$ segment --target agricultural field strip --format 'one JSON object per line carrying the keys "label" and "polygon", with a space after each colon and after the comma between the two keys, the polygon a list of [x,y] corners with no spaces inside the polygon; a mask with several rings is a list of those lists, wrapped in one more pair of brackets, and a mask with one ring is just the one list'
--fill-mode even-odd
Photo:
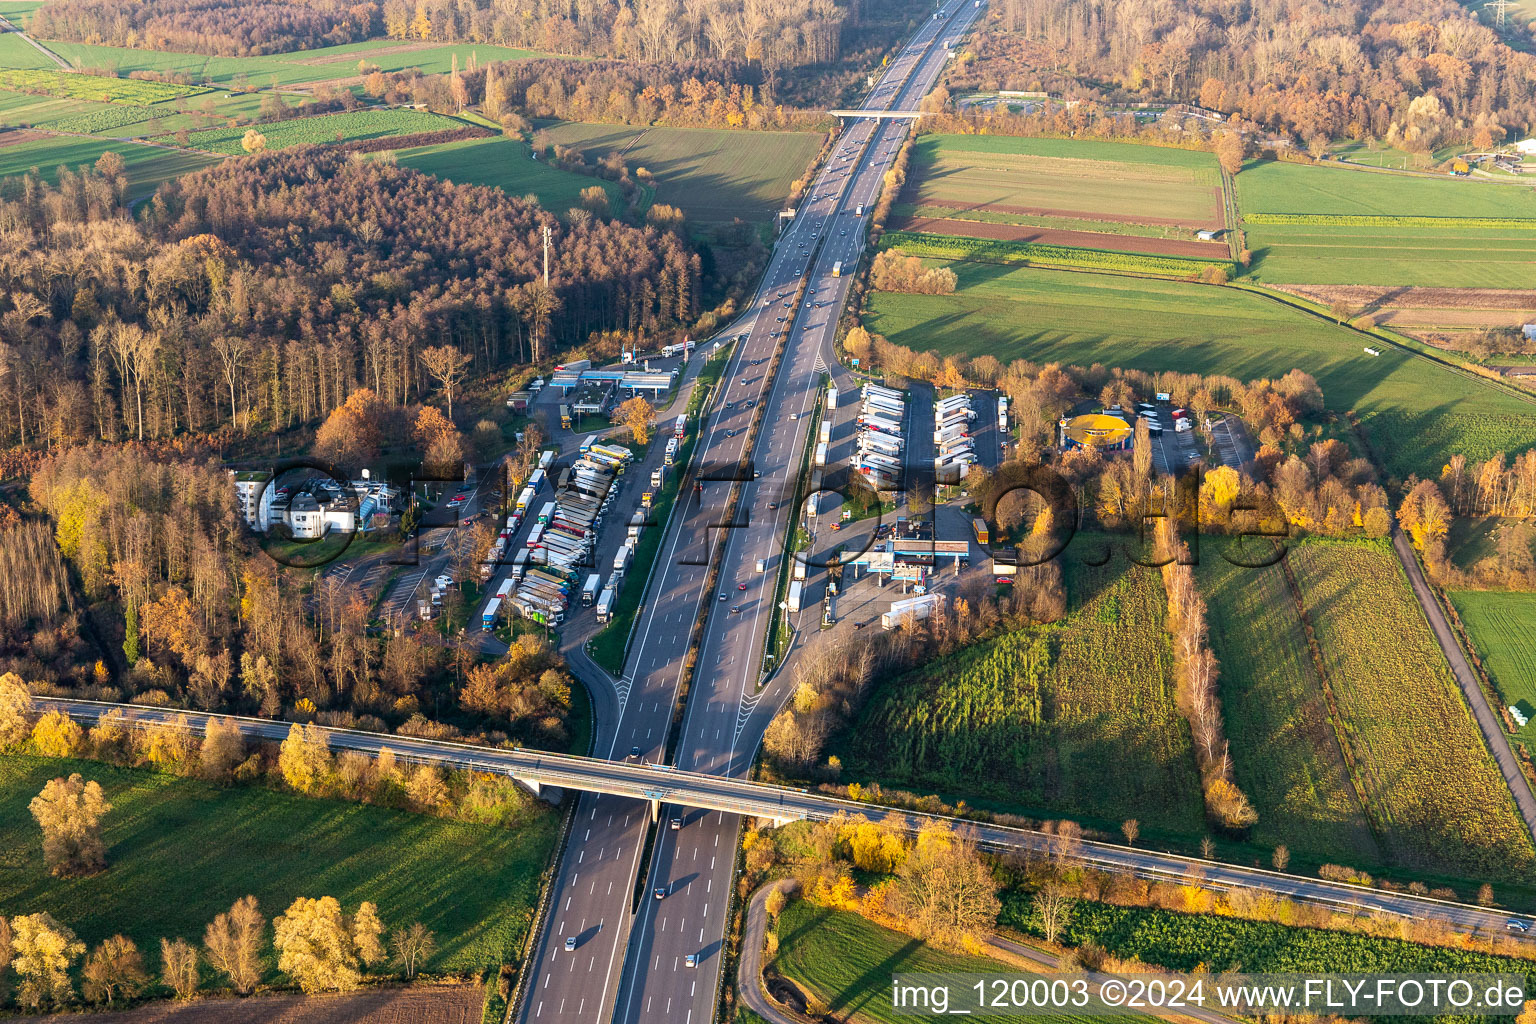
{"label": "agricultural field strip", "polygon": [[440,44],[404,49],[395,41],[379,40],[317,49],[251,57],[229,57],[46,40],[47,47],[77,67],[111,69],[122,76],[141,70],[190,76],[193,80],[214,82],[217,87],[229,87],[242,77],[255,87],[266,87],[274,78],[279,86],[305,88],[316,82],[356,77],[357,71],[345,65],[365,60],[387,72],[418,68],[425,74],[448,73],[455,55],[463,68],[472,55],[479,62],[524,59],[540,55],[531,51],[485,44]]}
{"label": "agricultural field strip", "polygon": [[1350,778],[1297,609],[1280,568],[1248,569],[1231,563],[1219,553],[1224,542],[1214,538],[1202,542],[1196,576],[1209,609],[1210,642],[1221,667],[1220,694],[1238,782],[1253,802],[1260,818],[1252,831],[1255,841],[1323,857],[1346,853],[1371,863],[1380,862],[1380,852]]}
{"label": "agricultural field strip", "polygon": [[1221,227],[1220,173],[1211,154],[1114,143],[1018,138],[940,135],[922,138],[916,147],[908,191],[921,201],[982,207],[1039,209],[1088,218],[1137,222],[1155,209],[1157,223],[1184,222],[1187,227]]}
{"label": "agricultural field strip", "polygon": [[0,68],[0,88],[69,98],[141,105],[200,95],[209,91],[205,87],[175,85],[167,83],[89,75],[37,68],[20,69]]}
{"label": "agricultural field strip", "polygon": [[1093,269],[1192,278],[1207,266],[1228,266],[1226,260],[1201,260],[1125,252],[1116,250],[1074,247],[893,230],[881,237],[881,248],[900,248],[908,254],[922,257],[1010,265],[1030,265]]}
{"label": "agricultural field strip", "polygon": [[559,122],[541,126],[538,134],[554,143],[581,149],[589,163],[595,163],[610,152],[621,151],[631,171],[644,168],[655,177],[655,202],[680,207],[696,220],[717,221],[765,219],[781,206],[793,181],[804,173],[821,146],[822,136],[807,132],[744,132],[714,129],[653,127],[647,129],[612,125]]}
{"label": "agricultural field strip", "polygon": [[243,136],[253,128],[264,136],[269,150],[307,143],[326,143],[345,140],[411,135],[464,127],[466,123],[453,118],[425,111],[391,109],[387,110],[364,110],[320,115],[258,125],[216,128],[190,132],[189,143],[192,147],[229,155],[241,153]]}
{"label": "agricultural field strip", "polygon": [[1069,810],[1112,823],[1134,815],[1150,826],[1182,830],[1197,829],[1202,815],[1200,789],[1187,727],[1174,707],[1169,676],[1170,657],[1164,623],[1166,601],[1158,574],[1113,559],[1107,566],[1090,566],[1080,559],[1096,540],[1080,535],[1065,555],[1071,611],[1060,624],[1009,633],[940,659],[878,687],[844,741],[845,777],[1001,802],[1020,807]]}
{"label": "agricultural field strip", "polygon": [[1427,210],[1448,218],[1536,219],[1536,190],[1528,186],[1387,173],[1352,168],[1271,161],[1250,161],[1235,178],[1244,218],[1265,214],[1324,216],[1372,216],[1399,217]]}
{"label": "agricultural field strip", "polygon": [[1368,795],[1367,811],[1390,857],[1407,866],[1488,876],[1529,877],[1536,855],[1531,838],[1516,813],[1513,800],[1489,754],[1395,558],[1383,545],[1304,543],[1293,546],[1288,556],[1343,720],[1340,724],[1354,755],[1357,781]]}

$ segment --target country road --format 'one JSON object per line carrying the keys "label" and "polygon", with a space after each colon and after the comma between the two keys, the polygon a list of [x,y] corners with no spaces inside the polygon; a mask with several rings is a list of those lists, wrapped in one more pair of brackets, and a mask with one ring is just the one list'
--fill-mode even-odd
{"label": "country road", "polygon": [[1490,706],[1480,684],[1424,575],[1407,537],[1394,526],[1392,542],[1423,613],[1428,621],[1470,708],[1486,745],[1504,777],[1528,831],[1536,838],[1536,798],[1507,739],[1500,719]]}
{"label": "country road", "polygon": [[72,65],[38,42],[16,25],[4,17],[0,17],[0,32],[10,32],[16,34],[63,70],[72,71]]}

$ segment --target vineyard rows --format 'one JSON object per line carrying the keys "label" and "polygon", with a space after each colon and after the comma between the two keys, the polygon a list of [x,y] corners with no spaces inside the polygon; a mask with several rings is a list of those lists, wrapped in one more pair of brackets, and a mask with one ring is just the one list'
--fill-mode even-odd
{"label": "vineyard rows", "polygon": [[[299,118],[253,126],[265,138],[268,151],[297,145],[332,143],[353,140],[414,135],[464,127],[464,122],[425,111],[392,109],[388,110],[366,110]],[[195,148],[232,155],[243,153],[242,141],[250,126],[201,130],[190,134],[190,144]]]}

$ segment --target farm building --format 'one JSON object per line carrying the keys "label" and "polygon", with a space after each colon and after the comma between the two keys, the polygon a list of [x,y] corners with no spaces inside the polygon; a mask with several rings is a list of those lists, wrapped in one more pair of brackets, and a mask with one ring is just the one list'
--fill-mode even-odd
{"label": "farm building", "polygon": [[1536,340],[1536,323],[1523,325],[1522,329],[1524,337],[1529,340]]}
{"label": "farm building", "polygon": [[1524,155],[1536,156],[1536,137],[1532,137],[1517,142],[1514,147],[1516,151]]}
{"label": "farm building", "polygon": [[1090,413],[1060,420],[1058,427],[1060,450],[1067,451],[1080,447],[1091,447],[1103,452],[1132,450],[1134,439],[1134,431],[1130,423],[1120,416],[1104,413]]}

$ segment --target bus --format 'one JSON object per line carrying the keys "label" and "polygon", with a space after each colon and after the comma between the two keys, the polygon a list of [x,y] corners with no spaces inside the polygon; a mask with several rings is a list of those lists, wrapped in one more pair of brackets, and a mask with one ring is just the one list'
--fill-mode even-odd
{"label": "bus", "polygon": [[842,269],[842,261],[835,261],[832,270],[832,277],[840,277]]}
{"label": "bus", "polygon": [[675,422],[674,436],[680,440],[684,437],[686,426],[686,415],[679,415]]}

